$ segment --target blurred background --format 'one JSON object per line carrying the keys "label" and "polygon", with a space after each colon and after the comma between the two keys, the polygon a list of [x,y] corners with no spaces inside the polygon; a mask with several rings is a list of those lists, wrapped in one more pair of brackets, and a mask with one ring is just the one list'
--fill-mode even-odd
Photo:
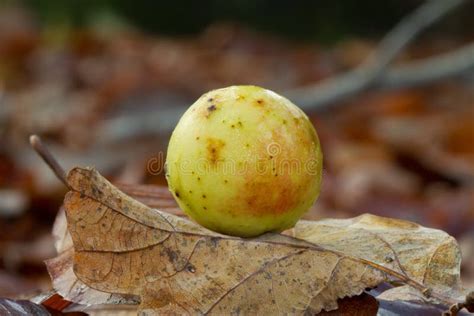
{"label": "blurred background", "polygon": [[[325,157],[323,193],[305,218],[352,217],[366,212],[414,221],[420,224],[445,230],[457,238],[463,248],[465,284],[474,286],[474,124],[474,67],[463,67],[449,75],[413,83],[409,81],[385,85],[383,80],[357,93],[322,103],[312,102],[310,89],[297,90],[355,69],[373,52],[382,38],[400,21],[424,2],[416,0],[316,1],[255,0],[207,1],[84,0],[0,1],[0,297],[28,297],[52,288],[42,260],[55,256],[51,229],[66,190],[28,145],[28,136],[37,133],[65,168],[90,165],[115,182],[166,186],[163,173],[149,172],[150,162],[164,152],[171,132],[180,116],[193,101],[208,90],[236,84],[256,84],[288,96],[303,107],[319,133]],[[474,41],[474,1],[464,1],[421,34],[399,53],[390,67],[402,66],[461,49]],[[445,66],[456,65],[454,57]],[[167,206],[174,206],[170,196]]]}

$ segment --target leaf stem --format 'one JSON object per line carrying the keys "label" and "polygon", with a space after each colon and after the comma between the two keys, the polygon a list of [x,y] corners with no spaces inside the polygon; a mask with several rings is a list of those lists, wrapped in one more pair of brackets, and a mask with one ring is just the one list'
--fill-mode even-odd
{"label": "leaf stem", "polygon": [[35,135],[31,135],[29,139],[31,146],[35,151],[51,169],[57,177],[66,187],[70,189],[70,187],[67,181],[67,176],[65,171],[45,145],[42,142],[39,136]]}
{"label": "leaf stem", "polygon": [[448,306],[453,305],[459,303],[458,301],[435,292],[430,288],[420,283],[406,275],[385,267],[376,263],[360,258],[357,259],[361,261],[372,267],[381,271],[396,278],[402,282],[414,288],[423,294],[427,298],[433,298],[439,301]]}

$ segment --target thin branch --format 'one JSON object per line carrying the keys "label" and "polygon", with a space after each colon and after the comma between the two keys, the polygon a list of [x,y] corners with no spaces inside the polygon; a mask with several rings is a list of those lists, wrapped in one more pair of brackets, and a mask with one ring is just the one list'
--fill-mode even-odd
{"label": "thin branch", "polygon": [[[382,73],[379,79],[371,84],[369,88],[386,89],[392,89],[415,86],[429,83],[455,76],[474,69],[474,42],[452,51],[391,68]],[[171,132],[179,118],[185,110],[184,103],[183,106],[176,106],[171,109],[166,109],[164,115],[162,109],[151,112],[147,112],[111,119],[102,125],[99,139],[103,144],[112,143],[128,138]],[[347,94],[337,94],[339,87],[357,84],[357,78],[347,74],[334,88],[330,88],[332,92],[327,92],[328,98],[325,103],[321,100],[310,103],[304,103],[300,101],[304,98],[305,91],[300,92],[290,91],[296,95],[290,97],[297,105],[306,110],[317,110],[344,98]],[[364,87],[359,90],[354,90],[352,94],[363,91]]]}
{"label": "thin branch", "polygon": [[[456,50],[391,68],[384,72],[376,82],[372,83],[371,88],[386,89],[391,89],[414,86],[428,83],[455,76],[474,69],[474,43],[456,49]],[[166,133],[172,131],[177,122],[186,109],[185,103],[181,104],[173,104],[172,107],[162,107],[157,110],[112,118],[104,122],[99,129],[97,141],[104,147],[108,144],[118,142],[123,140],[129,138]],[[338,101],[348,95],[339,94],[333,94],[327,103],[308,103],[304,104],[300,101],[302,96],[293,91],[296,95],[291,99],[302,108],[306,110],[316,110],[325,106],[332,102]],[[339,86],[345,86],[343,81],[335,87],[334,93],[336,92]],[[355,78],[350,78],[345,77],[347,81],[356,80]],[[354,94],[363,90],[358,91],[354,91]]]}
{"label": "thin branch", "polygon": [[474,69],[474,42],[453,51],[419,61],[396,67],[386,72],[380,79],[376,85],[382,88],[396,88],[420,85],[450,77]]}
{"label": "thin branch", "polygon": [[70,189],[70,187],[67,181],[67,176],[65,171],[47,148],[42,142],[39,136],[35,135],[30,135],[30,144],[36,152],[52,170],[57,177],[64,185]]}
{"label": "thin branch", "polygon": [[401,50],[422,31],[452,10],[464,2],[466,0],[428,0],[412,13],[404,18],[383,38],[378,47],[372,55],[368,57],[364,63],[353,71],[324,80],[315,84],[289,91],[285,93],[299,105],[304,109],[314,109],[349,96],[366,89],[376,82],[390,64]]}

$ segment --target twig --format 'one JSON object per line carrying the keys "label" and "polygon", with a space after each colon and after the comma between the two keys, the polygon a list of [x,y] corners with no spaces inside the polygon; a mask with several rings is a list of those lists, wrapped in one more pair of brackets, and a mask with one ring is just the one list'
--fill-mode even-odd
{"label": "twig", "polygon": [[289,91],[285,93],[300,106],[305,109],[314,109],[349,96],[366,89],[376,82],[396,56],[402,49],[422,31],[429,26],[434,23],[447,13],[458,6],[466,0],[428,0],[412,13],[401,20],[382,40],[373,54],[367,58],[365,62],[354,70],[344,74],[336,76],[315,84]]}
{"label": "twig", "polygon": [[[474,42],[456,50],[432,57],[408,63],[404,65],[391,68],[382,74],[376,82],[372,83],[371,87],[381,89],[391,89],[414,86],[428,83],[447,78],[466,72],[474,68]],[[170,132],[175,125],[185,109],[185,103],[181,106],[176,105],[171,109],[164,110],[160,109],[153,112],[147,112],[111,119],[103,124],[100,131],[99,141],[105,144],[117,142],[123,139]],[[326,103],[304,103],[300,102],[302,97],[295,90],[289,93],[297,93],[294,97],[289,97],[299,106],[306,110],[312,110],[321,108],[332,102],[342,99],[344,95],[333,94],[332,99],[328,99]],[[344,86],[344,82],[339,85]],[[346,78],[345,80],[354,80]]]}
{"label": "twig", "polygon": [[409,63],[405,65],[396,67],[386,72],[380,79],[376,85],[382,88],[397,88],[410,86],[410,87],[435,81],[446,78],[465,72],[474,68],[474,42],[454,51],[416,62]]}
{"label": "twig", "polygon": [[58,178],[66,187],[70,188],[70,187],[67,181],[67,177],[65,171],[53,156],[46,146],[44,146],[39,136],[35,135],[30,135],[30,144],[36,152],[52,170]]}

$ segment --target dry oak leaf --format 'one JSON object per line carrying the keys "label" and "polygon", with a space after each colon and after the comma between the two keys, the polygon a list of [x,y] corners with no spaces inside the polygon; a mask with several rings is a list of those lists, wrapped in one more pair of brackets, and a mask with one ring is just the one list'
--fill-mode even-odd
{"label": "dry oak leaf", "polygon": [[[337,309],[337,298],[356,295],[382,282],[396,278],[420,290],[428,290],[420,281],[431,281],[437,288],[439,279],[445,281],[443,272],[448,266],[448,281],[459,286],[459,270],[460,256],[456,241],[444,232],[424,228],[408,222],[385,219],[369,215],[361,216],[349,222],[329,222],[336,226],[352,225],[354,229],[330,240],[323,238],[325,234],[312,232],[317,222],[301,222],[290,232],[300,239],[278,234],[267,234],[253,239],[243,239],[214,233],[185,219],[150,208],[124,194],[93,169],[73,168],[66,179],[71,189],[64,200],[68,225],[74,247],[73,270],[77,278],[71,286],[77,281],[99,293],[139,297],[140,305],[138,310],[144,314],[164,313],[185,314],[302,314]],[[398,226],[402,238],[394,245],[369,230],[375,226],[384,237],[383,229],[394,229]],[[435,248],[417,247],[414,252],[410,246],[411,238],[420,231],[428,233],[427,240],[433,243]],[[404,264],[415,263],[417,255],[421,263],[411,271]],[[346,253],[337,248],[344,242],[351,244]],[[441,298],[444,304],[454,301]],[[68,258],[66,251],[58,257]],[[55,288],[63,295],[64,285],[61,289]]]}
{"label": "dry oak leaf", "polygon": [[[410,279],[401,281],[410,283],[414,281],[437,293],[447,297],[463,300],[467,291],[462,287],[460,274],[461,258],[461,253],[458,243],[454,238],[443,231],[424,227],[414,223],[407,221],[365,214],[351,219],[328,219],[317,221],[300,221],[290,232],[292,236],[317,244],[322,247],[344,253],[351,256],[382,265]],[[409,284],[420,290],[415,284]],[[424,294],[417,292],[421,297]]]}

